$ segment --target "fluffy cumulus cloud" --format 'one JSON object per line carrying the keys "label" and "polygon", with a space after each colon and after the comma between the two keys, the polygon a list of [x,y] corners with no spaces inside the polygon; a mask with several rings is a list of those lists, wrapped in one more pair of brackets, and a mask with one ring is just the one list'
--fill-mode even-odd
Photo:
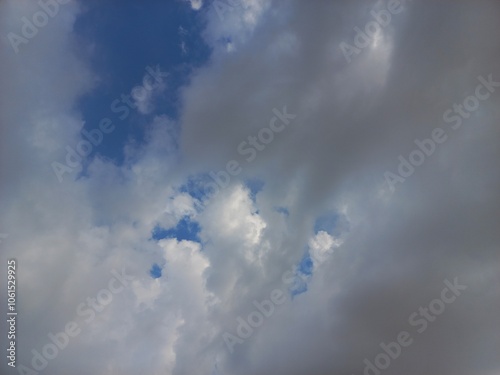
{"label": "fluffy cumulus cloud", "polygon": [[[127,142],[122,164],[96,154],[86,158],[84,173],[66,174],[60,183],[50,164],[66,158],[66,146],[79,144],[85,119],[77,104],[83,94],[92,94],[100,82],[85,52],[92,48],[74,31],[81,9],[78,1],[59,2],[58,14],[15,52],[10,32],[21,35],[22,17],[30,17],[40,9],[36,2],[7,0],[0,2],[0,194],[0,233],[9,233],[0,244],[3,279],[8,258],[18,259],[17,369],[10,368],[2,357],[2,374],[201,374],[366,374],[499,375],[500,313],[500,184],[499,157],[500,52],[498,43],[500,7],[496,1],[404,1],[390,11],[388,2],[223,0],[216,2],[189,1],[206,26],[203,35],[211,50],[210,61],[192,72],[188,83],[182,88],[179,115],[174,118],[155,109],[160,92],[131,92],[139,112],[146,116],[144,143]],[[172,231],[184,222],[198,224],[197,238],[156,237],[154,233]],[[51,335],[66,330],[67,344],[61,337],[54,357]],[[152,278],[149,272],[153,263],[162,267],[162,277]],[[5,347],[6,325],[1,325],[0,336]],[[1,289],[2,307],[7,298],[6,288]],[[373,19],[381,21],[370,35]]]}

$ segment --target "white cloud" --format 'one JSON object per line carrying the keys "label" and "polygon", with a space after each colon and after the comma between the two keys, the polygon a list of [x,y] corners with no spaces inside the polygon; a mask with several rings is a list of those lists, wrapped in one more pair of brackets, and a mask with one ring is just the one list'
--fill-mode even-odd
{"label": "white cloud", "polygon": [[189,2],[192,9],[195,10],[200,10],[203,5],[203,0],[184,0]]}

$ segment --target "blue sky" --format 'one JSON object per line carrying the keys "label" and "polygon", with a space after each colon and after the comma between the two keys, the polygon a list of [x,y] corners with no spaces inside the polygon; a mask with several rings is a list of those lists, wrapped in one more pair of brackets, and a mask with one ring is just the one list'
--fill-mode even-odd
{"label": "blue sky", "polygon": [[[159,66],[162,71],[169,74],[166,83],[166,88],[161,97],[155,100],[156,113],[163,113],[175,120],[179,115],[180,99],[179,89],[188,82],[192,70],[207,62],[210,50],[200,35],[203,26],[199,14],[192,11],[187,3],[182,1],[150,1],[147,5],[136,2],[114,0],[105,2],[91,1],[83,6],[86,10],[75,24],[76,34],[91,46],[88,51],[83,51],[90,59],[92,70],[100,77],[96,89],[82,97],[77,105],[77,109],[83,113],[86,129],[94,129],[103,117],[118,118],[110,110],[111,103],[123,94],[129,94],[132,88],[140,84],[148,66]],[[147,115],[143,115],[134,110],[124,121],[117,119],[113,137],[106,137],[103,142],[94,152],[111,159],[119,164],[123,162],[123,150],[126,143],[132,139],[141,144],[144,140],[145,125],[152,119]]]}
{"label": "blue sky", "polygon": [[192,221],[189,217],[183,217],[174,228],[169,228],[167,229],[159,227],[155,227],[152,234],[152,238],[155,240],[160,240],[166,238],[175,238],[180,241],[181,240],[185,240],[201,242],[198,236],[200,229],[199,225],[196,221]]}

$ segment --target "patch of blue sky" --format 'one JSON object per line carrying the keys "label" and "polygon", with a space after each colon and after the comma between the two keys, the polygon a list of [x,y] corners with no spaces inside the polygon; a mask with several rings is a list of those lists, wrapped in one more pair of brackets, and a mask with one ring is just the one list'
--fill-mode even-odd
{"label": "patch of blue sky", "polygon": [[197,242],[201,242],[199,235],[201,229],[198,222],[192,220],[187,216],[181,219],[175,228],[164,229],[158,226],[155,227],[152,232],[152,238],[155,240],[159,240],[167,238],[175,238],[179,241],[184,240],[194,241]]}
{"label": "patch of blue sky", "polygon": [[160,278],[162,275],[162,268],[159,264],[155,263],[154,263],[151,268],[149,272],[151,277],[155,279],[158,278]]}
{"label": "patch of blue sky", "polygon": [[307,282],[303,279],[298,276],[297,276],[294,281],[294,282],[290,288],[290,294],[292,298],[292,300],[297,296],[303,293],[307,292],[308,288]]}
{"label": "patch of blue sky", "polygon": [[302,259],[298,266],[298,272],[308,276],[312,275],[313,271],[313,262],[309,254],[309,252],[307,252]]}
{"label": "patch of blue sky", "polygon": [[[96,129],[103,118],[111,119],[115,128],[112,133],[104,135],[103,141],[92,150],[92,154],[99,154],[109,158],[120,166],[124,160],[123,146],[132,139],[139,145],[145,141],[145,125],[151,121],[152,116],[164,114],[173,119],[177,119],[180,106],[179,89],[188,82],[193,69],[207,62],[211,51],[202,39],[201,32],[203,25],[199,14],[191,9],[188,2],[171,1],[146,3],[112,0],[106,1],[90,0],[85,3],[85,10],[74,26],[78,37],[86,41],[99,41],[92,45],[92,50],[81,52],[91,59],[91,68],[99,77],[98,84],[94,90],[80,99],[77,108],[82,114],[85,122],[84,129],[89,130]],[[122,101],[121,95],[128,95],[135,86],[141,85],[148,66],[158,66],[170,75],[166,78],[166,89],[155,103],[155,111],[146,117],[131,107],[129,115],[125,116],[125,112],[113,112],[110,105],[117,100]]]}
{"label": "patch of blue sky", "polygon": [[338,213],[334,212],[332,212],[323,215],[317,218],[314,225],[314,232],[317,233],[320,231],[322,231],[326,232],[331,235],[334,233],[334,230],[338,222],[340,217]]}
{"label": "patch of blue sky", "polygon": [[263,180],[257,179],[249,179],[244,182],[245,186],[249,189],[250,193],[250,197],[254,203],[255,205],[256,203],[256,199],[257,195],[263,188],[265,184]]}
{"label": "patch of blue sky", "polygon": [[187,183],[180,187],[180,191],[187,193],[197,200],[201,202],[205,202],[215,191],[208,183],[214,183],[214,181],[208,173],[204,173],[196,176],[192,176],[188,179]]}
{"label": "patch of blue sky", "polygon": [[296,296],[301,294],[307,292],[308,288],[307,286],[308,280],[312,277],[313,273],[313,262],[310,256],[308,251],[306,251],[303,257],[297,266],[294,277],[294,282],[289,288],[292,299]]}

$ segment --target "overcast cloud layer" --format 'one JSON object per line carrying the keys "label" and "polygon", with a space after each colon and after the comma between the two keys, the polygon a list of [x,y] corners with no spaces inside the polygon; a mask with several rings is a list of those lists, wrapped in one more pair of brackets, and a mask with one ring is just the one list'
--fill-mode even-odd
{"label": "overcast cloud layer", "polygon": [[[85,174],[67,173],[59,183],[51,163],[65,160],[67,144],[74,148],[83,139],[80,131],[85,118],[77,104],[82,95],[90,95],[105,80],[92,69],[92,44],[75,33],[75,22],[86,10],[83,1],[65,3],[37,36],[14,52],[7,34],[20,31],[20,19],[41,9],[34,1],[0,0],[0,233],[9,234],[0,244],[2,285],[0,293],[2,311],[6,311],[7,292],[5,285],[8,258],[18,259],[17,369],[10,368],[4,355],[0,361],[1,374],[33,374],[18,367],[32,368],[33,349],[41,353],[50,333],[62,332],[68,322],[76,321],[82,331],[39,373],[55,375],[215,374],[226,375],[346,375],[366,373],[366,358],[373,363],[383,344],[396,341],[400,332],[407,331],[413,340],[380,374],[431,375],[500,375],[500,169],[500,84],[484,85],[483,81],[500,82],[500,4],[496,1],[409,1],[402,3],[389,22],[359,54],[352,54],[348,63],[340,44],[355,46],[356,26],[364,31],[373,10],[387,9],[388,1],[306,1],[234,0],[216,11],[214,2],[191,1],[184,4],[204,22],[203,38],[212,51],[208,62],[194,70],[180,92],[179,116],[174,117],[156,110],[152,100],[162,100],[163,87],[154,88],[145,98],[136,98],[139,114],[147,115],[145,142],[127,142],[123,164],[101,156],[88,157]],[[252,301],[269,300],[275,288],[287,299],[251,335],[228,349],[226,332],[237,337],[238,319],[258,310]],[[436,128],[442,128],[446,138],[403,182],[388,183],[387,172],[397,175],[401,156],[407,160],[418,147],[415,141],[431,138]],[[122,268],[132,279],[89,323],[77,313],[77,306],[99,293]],[[408,318],[442,296],[446,280],[466,286],[422,332]],[[285,125],[262,150],[238,152],[241,143],[256,135],[284,110],[291,116],[273,123]],[[240,168],[221,191],[194,194],[189,186],[204,187],[209,172],[225,171],[228,161],[236,160]],[[187,218],[200,226],[199,240],[152,239],[154,228],[172,229]],[[445,121],[443,114],[472,95],[481,83],[479,105],[462,120]],[[320,254],[306,275],[298,267],[307,251]],[[163,266],[163,277],[152,278],[149,272],[153,262]],[[2,348],[7,347],[7,325],[0,325]],[[255,194],[248,181],[259,181],[263,188]],[[308,287],[306,292],[292,293],[298,282]]]}

